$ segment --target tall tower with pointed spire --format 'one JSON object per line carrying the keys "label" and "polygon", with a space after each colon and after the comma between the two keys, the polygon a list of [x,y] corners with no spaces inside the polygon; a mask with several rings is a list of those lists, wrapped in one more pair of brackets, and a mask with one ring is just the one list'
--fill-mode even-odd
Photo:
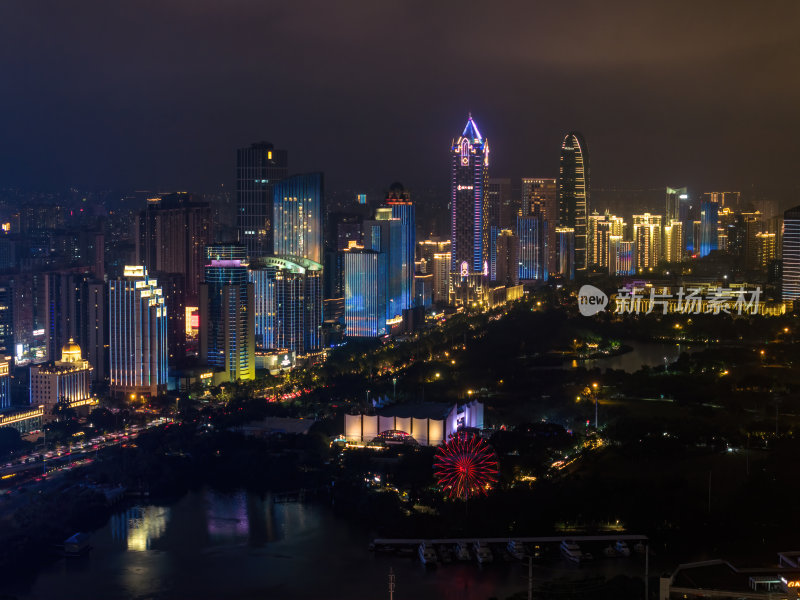
{"label": "tall tower with pointed spire", "polygon": [[486,198],[489,176],[489,142],[481,135],[470,114],[466,125],[460,137],[454,140],[451,146],[451,272],[454,277],[466,278],[472,275],[488,275],[489,247],[489,212]]}

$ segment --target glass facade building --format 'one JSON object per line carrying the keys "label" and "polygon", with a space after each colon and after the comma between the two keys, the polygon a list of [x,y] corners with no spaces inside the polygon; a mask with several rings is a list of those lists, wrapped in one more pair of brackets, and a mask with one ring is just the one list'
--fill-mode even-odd
{"label": "glass facade building", "polygon": [[403,277],[402,263],[404,258],[403,253],[403,232],[401,220],[392,217],[393,209],[378,209],[375,220],[364,221],[364,236],[366,248],[386,255],[386,304],[385,309],[386,319],[390,320],[402,315],[402,311],[410,306],[404,305],[404,286],[406,282]]}
{"label": "glass facade building", "polygon": [[519,241],[519,257],[518,274],[519,280],[529,280],[546,281],[548,277],[548,246],[547,223],[542,212],[530,216],[518,217],[517,224],[517,237]]}
{"label": "glass facade building", "polygon": [[797,301],[800,297],[800,206],[787,210],[784,214],[782,249],[782,300]]}
{"label": "glass facade building", "polygon": [[574,267],[576,271],[585,271],[587,267],[587,221],[589,205],[590,180],[589,161],[587,146],[581,134],[577,132],[570,132],[565,137],[561,148],[558,185],[558,196],[559,212],[558,223],[560,227],[574,228]]}
{"label": "glass facade building", "polygon": [[414,205],[410,198],[410,194],[398,182],[391,186],[386,202],[387,206],[391,208],[391,217],[400,221],[401,282],[401,311],[410,308],[415,304],[414,286],[416,237]]}
{"label": "glass facade building", "polygon": [[162,292],[156,280],[149,277],[145,266],[125,266],[122,279],[109,281],[109,368],[111,392],[116,395],[129,394],[155,396],[165,391],[168,379],[167,309]]}
{"label": "glass facade building", "polygon": [[345,315],[346,335],[350,337],[377,337],[385,334],[387,329],[386,318],[387,292],[387,254],[370,250],[352,250],[344,253],[345,305]]}
{"label": "glass facade building", "polygon": [[718,250],[718,222],[719,204],[712,201],[702,201],[701,206],[700,231],[700,243],[698,256],[702,257],[706,256],[713,250]]}
{"label": "glass facade building", "polygon": [[488,277],[489,245],[489,210],[486,194],[488,185],[489,147],[488,140],[483,138],[470,114],[469,119],[460,137],[452,142],[451,150],[451,273],[466,277],[472,274],[482,274]]}
{"label": "glass facade building", "polygon": [[323,320],[323,294],[322,265],[306,259],[273,256],[260,259],[251,263],[248,276],[254,287],[255,310],[255,345],[260,350],[286,349],[301,356],[322,349],[321,329]]}
{"label": "glass facade building", "polygon": [[320,264],[323,260],[323,242],[322,238],[323,224],[323,173],[310,173],[290,177],[274,185],[274,238],[272,254],[279,256],[292,256],[307,259]]}
{"label": "glass facade building", "polygon": [[201,285],[200,306],[200,359],[203,363],[223,371],[229,381],[255,378],[254,299],[253,283],[249,283],[245,245],[209,245],[206,253],[208,261],[204,270],[204,280]]}
{"label": "glass facade building", "polygon": [[575,275],[575,229],[568,227],[556,227],[556,242],[557,246],[556,253],[558,274],[564,278],[570,280],[574,279]]}
{"label": "glass facade building", "polygon": [[253,144],[249,147],[237,150],[237,225],[240,243],[244,244],[250,257],[256,257],[271,254],[273,249],[273,185],[288,176],[288,159],[286,150],[276,150],[272,144],[261,142]]}

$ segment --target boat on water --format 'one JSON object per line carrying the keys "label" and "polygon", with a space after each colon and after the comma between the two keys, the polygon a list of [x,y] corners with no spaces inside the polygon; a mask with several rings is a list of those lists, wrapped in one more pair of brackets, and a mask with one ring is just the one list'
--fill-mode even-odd
{"label": "boat on water", "polygon": [[616,543],[614,548],[617,554],[621,556],[627,557],[631,555],[631,551],[626,542],[622,540],[618,540]]}
{"label": "boat on water", "polygon": [[517,560],[521,560],[525,558],[526,554],[526,549],[523,543],[519,540],[515,540],[511,539],[508,543],[506,548],[508,552],[513,558]]}
{"label": "boat on water", "polygon": [[568,560],[577,564],[580,564],[584,557],[578,544],[564,539],[561,543],[560,548],[562,555]]}
{"label": "boat on water", "polygon": [[471,555],[468,546],[466,542],[460,542],[456,544],[456,559],[460,561],[468,561],[471,559]]}
{"label": "boat on water", "polygon": [[489,547],[485,542],[478,542],[473,543],[473,550],[475,554],[476,559],[479,564],[484,564],[493,562],[493,556]]}
{"label": "boat on water", "polygon": [[421,542],[418,547],[418,553],[419,559],[421,563],[427,566],[434,565],[437,560],[437,556],[435,551],[431,545]]}

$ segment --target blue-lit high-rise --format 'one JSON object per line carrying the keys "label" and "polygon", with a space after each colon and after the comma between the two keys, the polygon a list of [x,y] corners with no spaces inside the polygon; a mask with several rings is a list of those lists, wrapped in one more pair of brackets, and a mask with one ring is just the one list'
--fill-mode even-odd
{"label": "blue-lit high-rise", "polygon": [[200,361],[223,372],[223,379],[234,381],[241,379],[253,379],[255,375],[254,304],[253,284],[249,282],[245,246],[238,244],[222,244],[207,247],[206,253],[208,261],[204,270],[204,280],[201,285],[200,304]]}
{"label": "blue-lit high-rise", "polygon": [[700,243],[698,256],[702,257],[707,255],[713,250],[717,250],[718,246],[718,212],[719,206],[716,202],[708,201],[702,201],[701,206],[700,233]]}
{"label": "blue-lit high-rise", "polygon": [[394,183],[391,187],[386,199],[386,203],[392,210],[392,218],[400,220],[401,230],[401,245],[400,249],[402,266],[401,310],[411,308],[414,303],[414,286],[416,238],[414,205],[409,194],[400,183]]}
{"label": "blue-lit high-rise", "polygon": [[547,239],[546,222],[540,214],[526,217],[518,217],[517,224],[517,235],[519,242],[519,280],[527,280],[546,281],[548,277],[547,262]]}
{"label": "blue-lit high-rise", "polygon": [[134,396],[156,396],[166,391],[168,378],[167,309],[162,291],[156,280],[149,277],[145,266],[126,266],[122,278],[109,282],[109,364],[111,392],[115,395]]}
{"label": "blue-lit high-rise", "polygon": [[391,320],[402,316],[403,309],[408,307],[404,305],[404,283],[402,266],[403,260],[403,230],[401,220],[392,216],[393,210],[389,208],[379,208],[376,212],[376,219],[364,221],[364,242],[366,248],[386,255],[386,302],[385,311],[387,320]]}
{"label": "blue-lit high-rise", "polygon": [[323,242],[322,238],[323,226],[323,173],[310,173],[289,177],[278,183],[273,187],[274,201],[274,211],[273,254],[280,256],[292,256],[306,259],[321,264],[323,259]]}
{"label": "blue-lit high-rise", "polygon": [[386,314],[387,296],[387,253],[366,250],[351,250],[344,253],[345,309],[345,334],[350,337],[379,337],[387,332]]}
{"label": "blue-lit high-rise", "polygon": [[460,137],[454,140],[451,146],[451,265],[450,270],[454,278],[466,279],[472,275],[489,276],[489,211],[486,197],[489,177],[489,143],[480,133],[471,115]]}
{"label": "blue-lit high-rise", "polygon": [[255,309],[255,343],[259,350],[283,349],[293,351],[299,356],[320,350],[322,346],[321,332],[322,322],[322,266],[312,261],[300,258],[271,256],[256,260],[250,264],[249,277],[254,287]]}

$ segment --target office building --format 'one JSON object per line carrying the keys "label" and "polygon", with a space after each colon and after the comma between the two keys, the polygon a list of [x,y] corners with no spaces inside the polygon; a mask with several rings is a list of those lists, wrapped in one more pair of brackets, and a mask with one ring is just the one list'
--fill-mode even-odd
{"label": "office building", "polygon": [[489,212],[486,200],[486,189],[488,185],[489,147],[488,141],[482,136],[470,115],[467,123],[460,137],[453,141],[451,148],[451,272],[456,280],[462,280],[473,274],[488,276],[489,244]]}
{"label": "office building", "polygon": [[783,238],[781,255],[782,259],[782,299],[793,301],[800,299],[800,206],[798,206],[784,212],[784,219]]}
{"label": "office building", "polygon": [[549,271],[548,264],[548,221],[544,218],[544,214],[537,205],[533,214],[518,217],[516,238],[518,242],[518,280],[527,281],[547,281]]}
{"label": "office building", "polygon": [[255,375],[254,307],[255,306],[253,284],[249,282],[245,246],[237,244],[207,246],[208,263],[204,270],[204,279],[200,289],[200,361],[222,372],[221,379],[231,381],[253,379]]}
{"label": "office building", "polygon": [[564,279],[571,280],[575,279],[575,229],[570,227],[556,227],[556,253],[557,259],[556,264],[557,268],[556,273]]}
{"label": "office building", "polygon": [[401,241],[400,245],[401,263],[401,309],[404,310],[412,307],[414,303],[414,285],[416,238],[414,205],[409,194],[400,183],[394,183],[387,194],[386,205],[391,208],[391,218],[400,220],[400,233]]}
{"label": "office building", "polygon": [[125,266],[122,278],[109,281],[109,363],[111,394],[129,396],[134,399],[140,396],[156,396],[166,391],[168,377],[167,362],[167,311],[162,291],[156,280],[149,277],[145,266]]}
{"label": "office building", "polygon": [[386,312],[388,279],[387,272],[387,254],[369,249],[354,249],[344,253],[345,305],[345,332],[348,337],[379,337],[387,332]]}
{"label": "office building", "polygon": [[213,242],[211,209],[209,203],[200,201],[188,193],[175,193],[147,200],[147,207],[140,214],[136,222],[136,262],[145,266],[150,273],[178,273],[182,275],[184,283],[183,293],[186,300],[190,305],[197,305],[200,281],[202,280],[205,261],[205,247]]}
{"label": "office building", "polygon": [[254,289],[255,346],[259,352],[285,348],[299,356],[319,351],[322,347],[323,300],[322,295],[322,266],[309,260],[300,258],[272,256],[254,260],[249,267],[249,277]]}
{"label": "office building", "polygon": [[30,405],[35,406],[44,406],[45,417],[51,415],[56,404],[63,403],[69,406],[74,406],[91,399],[91,374],[92,368],[88,361],[82,358],[81,347],[70,339],[61,349],[61,359],[47,363],[30,366]]}
{"label": "office building", "polygon": [[590,182],[589,158],[586,144],[581,134],[577,132],[570,132],[564,138],[561,149],[559,169],[558,188],[558,200],[559,212],[558,225],[563,228],[572,228],[574,232],[574,269],[578,272],[584,272],[587,268],[587,221],[589,206]]}
{"label": "office building", "polygon": [[[376,212],[376,219],[364,221],[364,244],[365,248],[384,254],[386,263],[386,320],[392,320],[402,315],[402,311],[409,307],[404,305],[404,285],[408,283],[403,277],[402,263],[404,259],[403,250],[403,229],[401,220],[393,217],[393,208],[379,208]],[[347,294],[344,300],[347,304]]]}
{"label": "office building", "polygon": [[496,241],[496,284],[503,286],[513,286],[518,285],[520,279],[519,274],[521,261],[520,258],[520,250],[523,244],[514,233],[510,230],[505,229],[500,231]]}
{"label": "office building", "polygon": [[710,252],[718,249],[718,212],[721,206],[717,202],[704,200],[701,204],[700,233],[700,246],[698,256],[702,257],[707,256]]}
{"label": "office building", "polygon": [[[508,228],[503,226],[508,220],[509,213],[515,210],[512,204],[512,184],[511,179],[505,178],[490,178],[487,187],[486,199],[488,214],[488,221],[489,227]],[[517,217],[514,214],[513,221]]]}
{"label": "office building", "polygon": [[286,150],[276,150],[273,145],[266,142],[254,143],[250,147],[237,150],[237,182],[236,187],[237,209],[237,224],[240,242],[246,246],[248,256],[255,257],[273,254],[273,185],[288,176],[288,159]]}
{"label": "office building", "polygon": [[433,295],[434,277],[433,273],[417,273],[414,278],[415,280],[415,306],[419,307],[430,308],[433,304]]}
{"label": "office building", "polygon": [[323,226],[323,173],[310,173],[289,177],[276,184],[273,189],[274,201],[274,237],[272,254],[280,256],[292,256],[306,259],[322,264],[323,242],[322,236]]}
{"label": "office building", "polygon": [[556,245],[555,230],[559,217],[557,180],[553,178],[521,178],[521,207],[519,216],[527,217],[536,214],[541,214],[541,218],[544,222],[544,228],[546,232],[546,242],[547,250],[546,271],[551,272],[556,271]]}
{"label": "office building", "polygon": [[[0,411],[5,411],[11,408],[10,370],[11,361],[9,357],[0,357]],[[0,427],[5,425],[0,421]],[[0,412],[0,419],[2,416],[2,412]]]}
{"label": "office building", "polygon": [[678,220],[682,222],[688,218],[689,199],[687,187],[677,188],[666,187],[666,193],[665,218],[667,222]]}

